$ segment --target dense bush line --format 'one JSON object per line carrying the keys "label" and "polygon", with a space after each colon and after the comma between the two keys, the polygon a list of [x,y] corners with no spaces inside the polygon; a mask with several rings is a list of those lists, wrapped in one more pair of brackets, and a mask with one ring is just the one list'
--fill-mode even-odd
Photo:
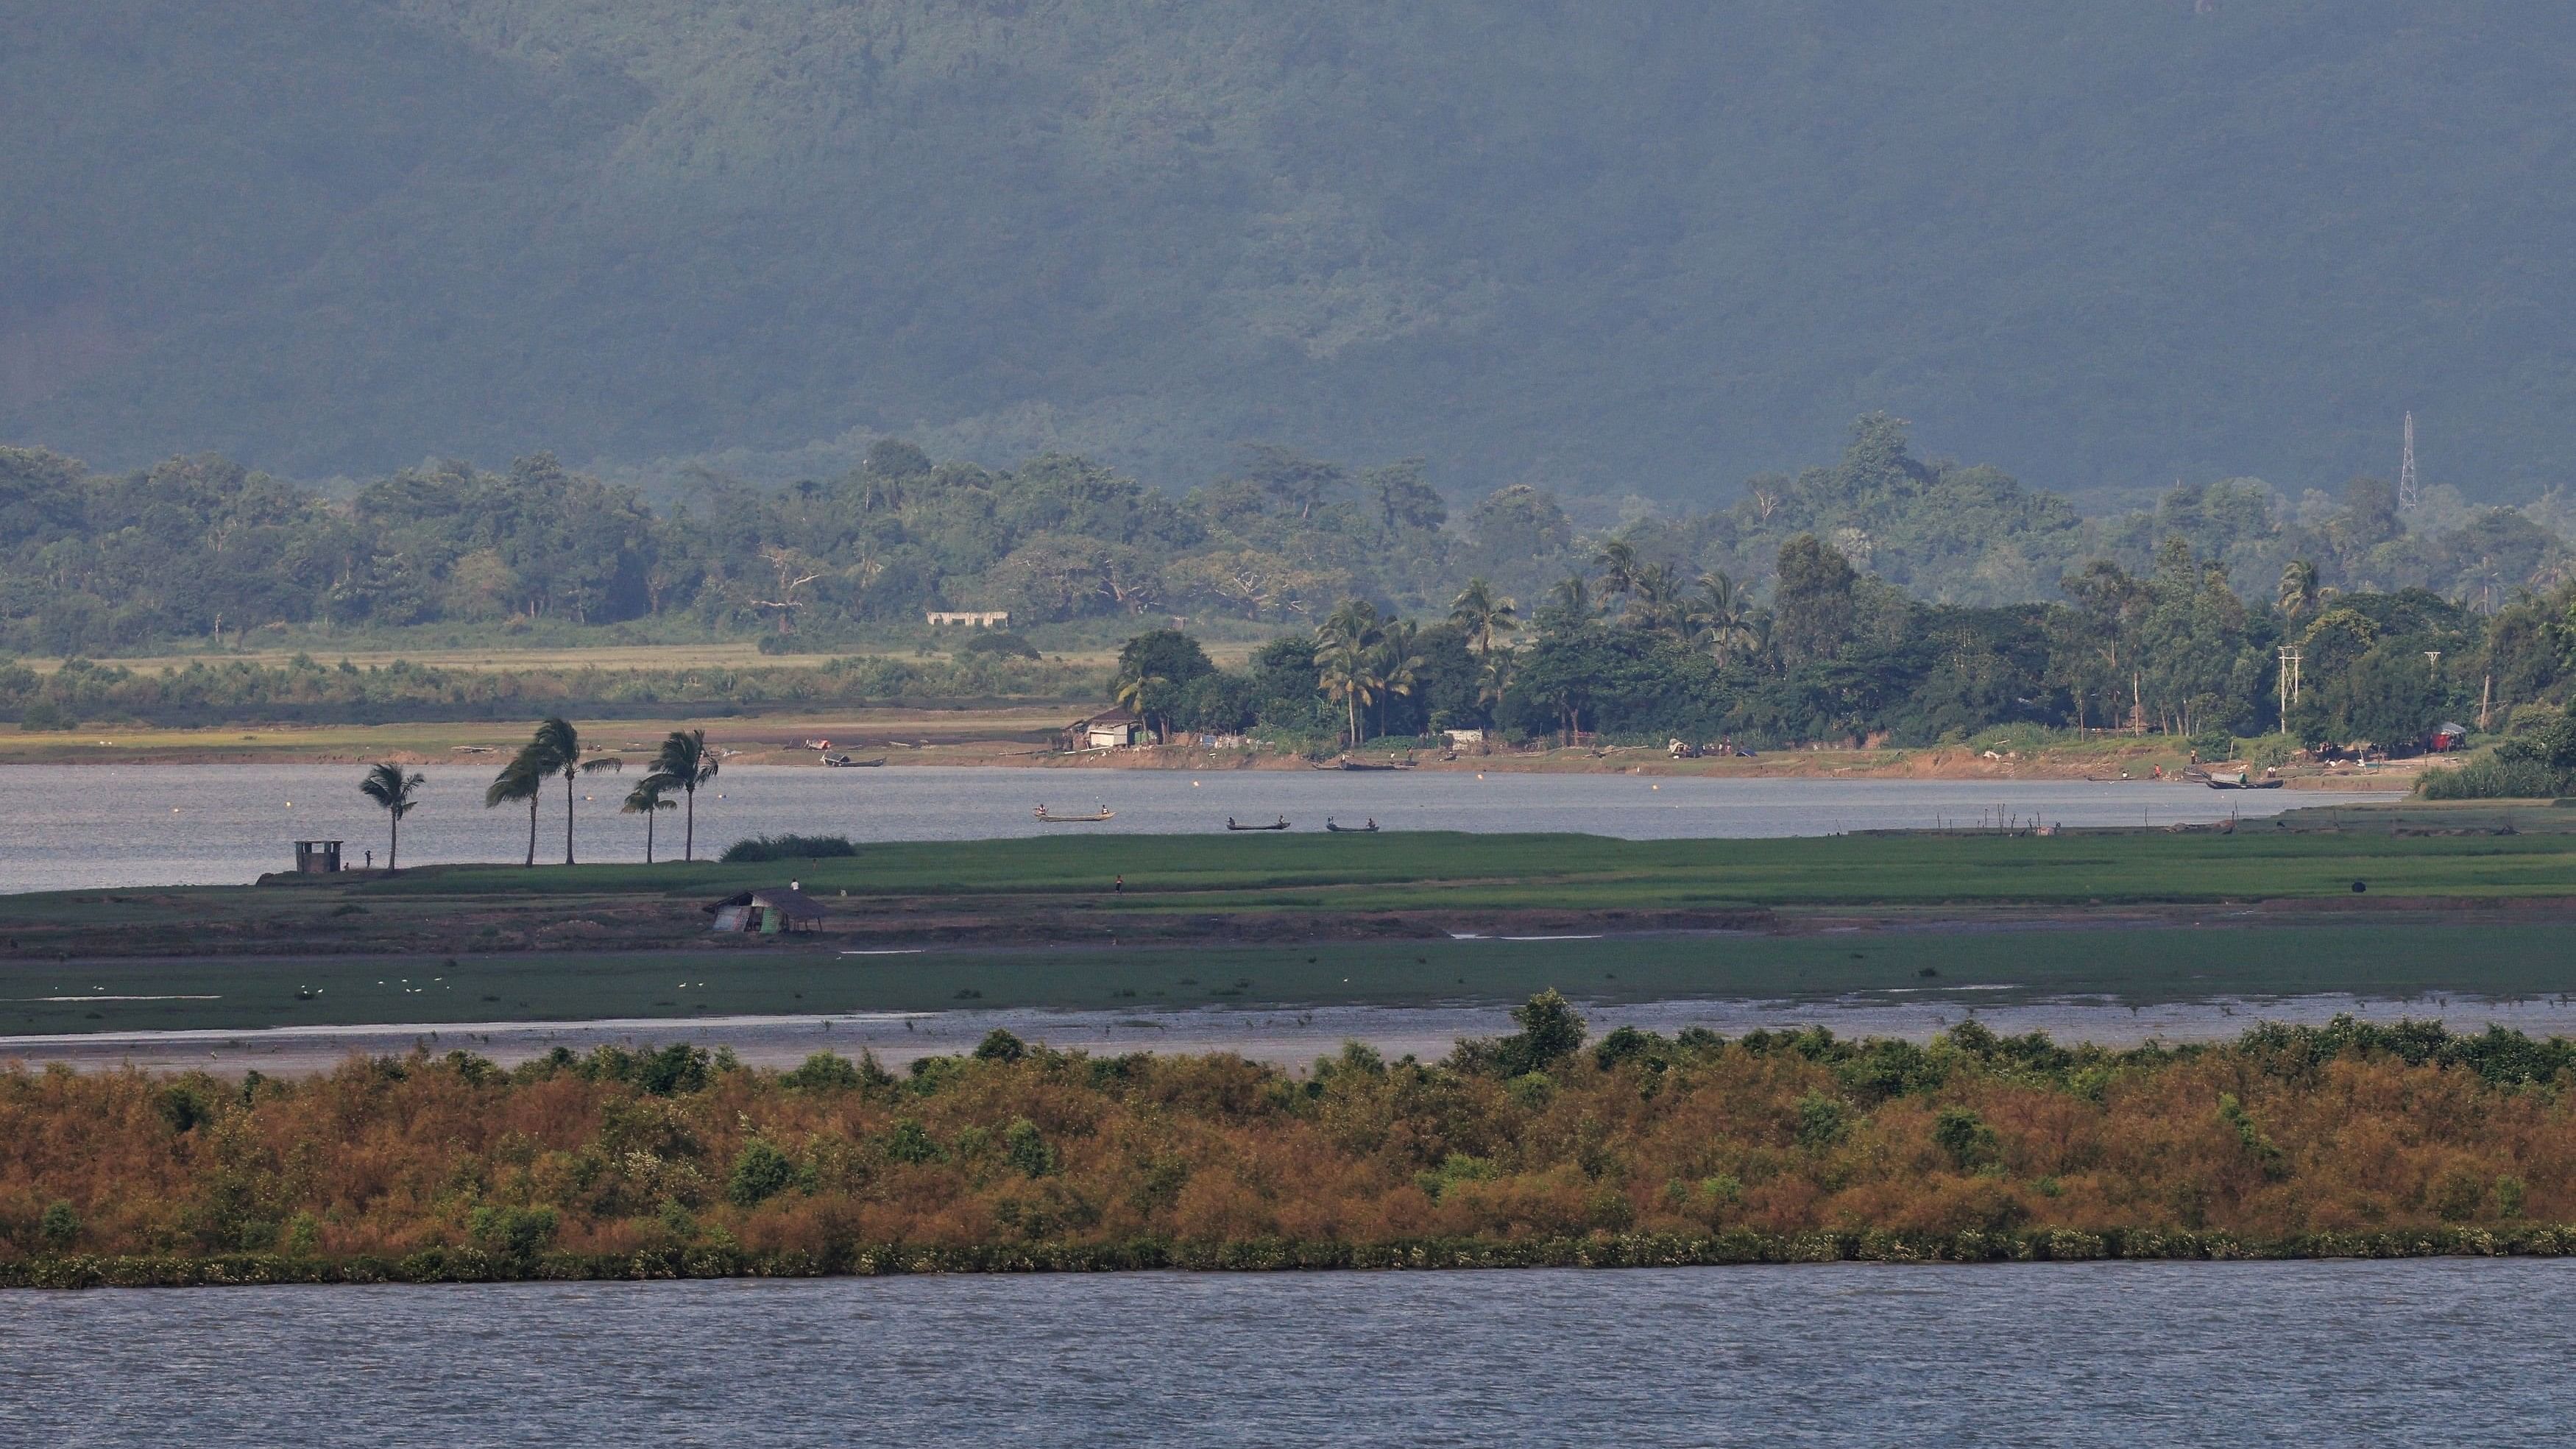
{"label": "dense bush line", "polygon": [[902,1076],[824,1053],[791,1072],[757,1071],[692,1047],[551,1055],[508,1071],[468,1054],[365,1060],[304,1081],[12,1070],[0,1077],[0,1282],[47,1284],[672,1276],[1188,1267],[1244,1268],[2567,1252],[2575,1241],[2576,1149],[2576,1046],[2499,1031],[2460,1037],[2432,1024],[2261,1027],[2229,1046],[2111,1051],[1961,1027],[1929,1043],[1840,1040],[1821,1030],[1667,1037],[1622,1028],[1596,1041],[1552,992],[1520,1009],[1520,1032],[1463,1045],[1444,1063],[1388,1062],[1357,1044],[1294,1074],[1227,1057],[1093,1057],[1034,1048],[998,1031],[970,1056],[926,1058]]}

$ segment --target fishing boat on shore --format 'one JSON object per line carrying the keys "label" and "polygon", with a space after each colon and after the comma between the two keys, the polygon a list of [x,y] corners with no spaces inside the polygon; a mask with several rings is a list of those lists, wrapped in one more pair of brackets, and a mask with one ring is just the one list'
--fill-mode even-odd
{"label": "fishing boat on shore", "polygon": [[1226,826],[1227,831],[1246,832],[1271,831],[1284,831],[1290,829],[1290,822],[1283,814],[1274,823],[1256,824],[1240,824],[1232,817],[1227,817]]}
{"label": "fishing boat on shore", "polygon": [[1314,763],[1313,768],[1320,770],[1359,771],[1388,771],[1409,770],[1416,767],[1412,760],[1365,761],[1345,757],[1340,759]]}
{"label": "fishing boat on shore", "polygon": [[882,756],[870,759],[855,759],[848,755],[825,755],[821,762],[824,766],[834,768],[868,768],[881,767],[886,764],[886,757]]}
{"label": "fishing boat on shore", "polygon": [[2231,773],[2210,773],[2205,782],[2209,788],[2220,790],[2277,789],[2284,787],[2285,781],[2278,777],[2254,778],[2249,771],[2239,771]]}
{"label": "fishing boat on shore", "polygon": [[1328,816],[1325,829],[1332,833],[1377,833],[1380,828],[1371,816],[1362,827],[1350,827],[1340,826],[1332,817]]}
{"label": "fishing boat on shore", "polygon": [[1065,815],[1052,813],[1047,805],[1041,803],[1035,807],[1034,819],[1043,823],[1097,823],[1114,818],[1115,812],[1103,806],[1097,809],[1094,813],[1081,815]]}

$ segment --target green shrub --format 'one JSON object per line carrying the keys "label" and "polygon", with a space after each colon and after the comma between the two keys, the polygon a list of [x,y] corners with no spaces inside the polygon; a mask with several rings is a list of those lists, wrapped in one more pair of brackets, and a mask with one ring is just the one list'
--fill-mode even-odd
{"label": "green shrub", "polygon": [[1966,1171],[1995,1162],[1999,1152],[1998,1134],[1973,1111],[1955,1106],[1942,1109],[1936,1117],[1932,1135],[1935,1145],[1949,1156],[1954,1166]]}
{"label": "green shrub", "polygon": [[2567,783],[2543,761],[2527,758],[2507,758],[2500,752],[2449,769],[2429,770],[2418,780],[2417,793],[2422,799],[2439,800],[2550,798],[2565,793]]}
{"label": "green shrub", "polygon": [[1036,1125],[1027,1118],[1017,1118],[1009,1124],[1003,1135],[1003,1157],[1008,1164],[1032,1178],[1049,1175],[1057,1170],[1059,1162],[1058,1154],[1044,1139]]}
{"label": "green shrub", "polygon": [[32,732],[55,731],[71,728],[72,722],[56,704],[48,700],[39,699],[24,705],[20,715],[21,730]]}
{"label": "green shrub", "polygon": [[1799,1146],[1813,1150],[1828,1148],[1842,1141],[1849,1132],[1849,1111],[1842,1102],[1818,1092],[1810,1091],[1797,1101],[1798,1123],[1795,1136]]}
{"label": "green shrub", "polygon": [[738,841],[726,849],[720,858],[721,862],[730,864],[846,857],[856,856],[856,847],[844,836],[783,833],[774,836],[766,834]]}
{"label": "green shrub", "polygon": [[804,1090],[847,1090],[857,1088],[864,1080],[891,1081],[889,1077],[869,1058],[867,1064],[870,1071],[864,1071],[860,1065],[829,1051],[821,1051],[811,1055],[796,1068],[782,1075],[781,1085]]}
{"label": "green shrub", "polygon": [[995,1028],[979,1043],[973,1054],[976,1059],[1007,1064],[1019,1062],[1027,1056],[1027,1048],[1023,1041],[1007,1030]]}
{"label": "green shrub", "polygon": [[69,1201],[57,1200],[46,1207],[39,1218],[38,1233],[46,1245],[58,1250],[70,1247],[78,1237],[81,1225],[77,1211]]}
{"label": "green shrub", "polygon": [[497,1255],[524,1262],[535,1258],[552,1244],[559,1227],[559,1215],[553,1207],[505,1207],[486,1205],[475,1208],[469,1218],[469,1232],[476,1244]]}
{"label": "green shrub", "polygon": [[767,1140],[756,1137],[745,1144],[738,1156],[727,1181],[727,1199],[737,1206],[747,1208],[755,1206],[791,1186],[797,1174],[795,1165],[784,1152]]}
{"label": "green shrub", "polygon": [[997,655],[1034,660],[1042,657],[1040,651],[1019,634],[1002,630],[981,631],[969,639],[957,652],[963,655]]}
{"label": "green shrub", "polygon": [[940,1160],[944,1154],[918,1120],[907,1118],[896,1122],[885,1140],[884,1149],[887,1157],[896,1162],[918,1164]]}

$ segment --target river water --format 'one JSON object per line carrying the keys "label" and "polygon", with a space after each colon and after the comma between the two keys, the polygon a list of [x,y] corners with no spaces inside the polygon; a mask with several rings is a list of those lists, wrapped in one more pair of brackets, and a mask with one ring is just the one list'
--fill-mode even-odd
{"label": "river water", "polygon": [[[753,833],[836,832],[858,840],[970,839],[1070,831],[1188,833],[1286,816],[1299,831],[1372,818],[1390,830],[1567,831],[1628,838],[1775,837],[2035,819],[2075,826],[2202,821],[2387,797],[2307,791],[2227,792],[2147,782],[1643,778],[1603,775],[1082,770],[887,766],[868,770],[743,766],[727,771],[699,793],[695,816],[700,855]],[[0,891],[248,882],[264,871],[291,868],[294,839],[343,838],[351,867],[384,848],[386,817],[356,789],[363,771],[347,764],[0,766],[0,793],[11,827],[0,835]],[[414,864],[518,860],[528,845],[524,807],[483,808],[489,767],[431,766],[421,804],[403,821],[403,861]],[[647,831],[639,817],[617,813],[631,782],[603,773],[577,785],[575,853],[584,861],[641,860]],[[563,802],[559,785],[538,812],[538,859],[563,858]],[[1116,818],[1099,825],[1042,825],[1031,817],[1038,802],[1064,813],[1109,808]],[[671,811],[655,827],[657,849],[677,854],[682,821]]]}
{"label": "river water", "polygon": [[0,1359],[10,1364],[11,1442],[48,1446],[596,1444],[1645,1445],[2365,1445],[2565,1442],[2564,1365],[2576,1350],[2576,1265],[2533,1259],[2241,1264],[2056,1264],[1937,1268],[1840,1265],[1669,1270],[1055,1277],[0,1293]]}

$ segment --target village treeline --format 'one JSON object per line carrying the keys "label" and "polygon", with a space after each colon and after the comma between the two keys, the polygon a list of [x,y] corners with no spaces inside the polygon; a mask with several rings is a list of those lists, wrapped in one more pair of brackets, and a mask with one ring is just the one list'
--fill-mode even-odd
{"label": "village treeline", "polygon": [[[2571,674],[2570,553],[2547,507],[2466,509],[2439,490],[2409,510],[2376,479],[2291,501],[2248,479],[2174,490],[2152,511],[2096,521],[1991,469],[1916,459],[1894,418],[1859,420],[1838,464],[1752,482],[1734,507],[1583,532],[1544,490],[1506,486],[1456,516],[1418,461],[1355,469],[1274,447],[1247,448],[1237,471],[1175,499],[1080,459],[1055,454],[1000,472],[881,442],[846,476],[764,492],[717,479],[668,509],[535,456],[503,476],[452,464],[411,470],[332,498],[202,458],[112,479],[39,451],[2,453],[0,629],[23,650],[54,654],[184,643],[386,638],[432,623],[576,642],[740,636],[834,660],[828,669],[470,679],[435,669],[204,662],[176,672],[0,669],[0,706],[39,726],[83,719],[364,718],[510,711],[912,697],[1066,697],[1100,689],[1099,679],[1032,656],[1027,631],[1275,630],[1247,670],[1214,671],[1194,649],[1124,665],[1108,686],[1160,728],[1354,742],[1458,728],[1777,744],[1836,741],[1943,742],[2000,726],[2150,730],[2225,753],[2242,737],[2410,748],[2450,721],[2492,731],[2546,726]],[[925,611],[1008,610],[1013,629],[934,659],[836,657],[871,640],[919,637]]]}
{"label": "village treeline", "polygon": [[1670,1037],[1623,1027],[1600,1037],[1552,990],[1518,1008],[1514,1034],[1461,1044],[1445,1062],[1391,1061],[1356,1042],[1298,1074],[1227,1056],[1092,1056],[1035,1046],[997,1029],[970,1055],[924,1057],[902,1074],[826,1053],[782,1073],[694,1047],[563,1049],[509,1070],[465,1052],[353,1061],[316,1078],[0,1071],[0,1282],[34,1284],[597,1278],[1044,1268],[1478,1266],[1880,1259],[2321,1256],[2576,1252],[2572,1047],[2500,1030],[2457,1036],[2432,1023],[2261,1026],[2232,1044],[2109,1050],[1960,1026],[1929,1043],[1840,1039],[1821,1029]]}

